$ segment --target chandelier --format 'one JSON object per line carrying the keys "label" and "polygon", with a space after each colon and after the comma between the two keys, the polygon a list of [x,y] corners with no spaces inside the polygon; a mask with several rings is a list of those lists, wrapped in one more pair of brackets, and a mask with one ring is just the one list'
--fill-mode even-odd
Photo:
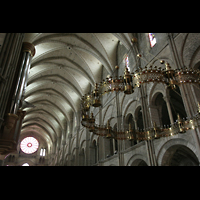
{"label": "chandelier", "polygon": [[[91,132],[99,136],[105,137],[109,139],[112,138],[118,140],[140,141],[152,139],[158,139],[162,137],[165,137],[180,133],[184,133],[188,130],[200,126],[199,118],[200,114],[200,105],[198,102],[198,107],[197,114],[191,119],[184,120],[180,118],[180,114],[177,114],[177,121],[170,127],[165,128],[157,126],[155,122],[154,122],[152,127],[147,130],[141,131],[132,129],[129,123],[129,130],[120,130],[116,131],[112,129],[110,125],[110,121],[108,119],[107,125],[99,125],[95,123],[95,119],[92,112],[89,115],[90,106],[99,107],[102,105],[101,100],[103,95],[108,93],[117,92],[124,92],[124,94],[129,95],[133,93],[135,88],[140,88],[142,84],[155,83],[162,83],[167,85],[169,89],[176,89],[176,85],[187,84],[200,84],[200,71],[197,69],[172,69],[169,63],[163,60],[159,60],[161,64],[165,64],[165,68],[150,65],[149,67],[140,68],[131,73],[125,65],[124,75],[118,77],[112,78],[112,76],[106,78],[106,80],[102,80],[100,83],[96,83],[94,88],[92,92],[87,94],[81,98],[81,105],[82,119],[81,124],[85,127]],[[143,56],[139,53],[136,57],[140,58]],[[119,69],[119,67],[117,66],[114,68]]]}
{"label": "chandelier", "polygon": [[100,88],[99,88],[102,95],[108,93],[113,92],[124,91],[124,89],[123,80],[121,76],[118,78],[116,75],[115,79],[112,79],[112,75],[110,78],[106,78],[106,80],[104,80],[101,82],[100,83]]}
{"label": "chandelier", "polygon": [[161,64],[163,64],[165,63],[166,68],[164,72],[163,73],[166,79],[165,78],[165,83],[170,87],[172,88],[170,89],[175,89],[176,87],[176,85],[187,84],[192,84],[190,83],[196,84],[200,84],[200,70],[198,69],[192,69],[192,67],[189,71],[187,68],[183,69],[175,69],[177,70],[172,69],[169,63],[162,60],[161,59]]}
{"label": "chandelier", "polygon": [[157,69],[157,66],[154,67],[154,69],[151,65],[149,68],[145,67],[146,68],[142,70],[141,67],[138,71],[137,69],[133,74],[132,72],[133,76],[133,80],[134,84],[135,87],[139,87],[143,84],[153,82],[153,83],[156,82],[161,82],[165,83],[166,81],[165,76],[164,78],[163,70],[162,72],[161,67]]}
{"label": "chandelier", "polygon": [[93,96],[91,97],[90,95],[90,97],[92,101],[92,105],[93,107],[97,107],[101,106],[100,99],[99,88],[97,82],[95,85],[95,88],[93,92]]}
{"label": "chandelier", "polygon": [[132,94],[134,92],[133,87],[134,87],[133,83],[133,79],[132,76],[128,70],[127,66],[126,68],[125,66],[124,79],[124,88],[125,86],[124,93],[127,94]]}

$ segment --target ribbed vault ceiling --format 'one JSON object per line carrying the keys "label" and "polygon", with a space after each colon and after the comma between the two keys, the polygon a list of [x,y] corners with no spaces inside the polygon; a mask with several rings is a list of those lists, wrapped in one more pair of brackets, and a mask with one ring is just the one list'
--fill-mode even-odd
{"label": "ribbed vault ceiling", "polygon": [[26,33],[24,41],[34,44],[36,51],[36,53],[32,60],[25,97],[25,101],[27,101],[35,106],[34,108],[25,108],[27,113],[22,126],[22,132],[37,131],[49,144],[55,142],[62,134],[66,130],[67,126],[72,118],[73,114],[78,112],[80,108],[80,98],[89,91],[90,85],[94,86],[95,83],[101,81],[102,66],[107,70],[108,74],[111,74],[117,64],[116,61],[116,52],[119,40],[127,49],[130,49],[132,35],[127,33],[45,33]]}

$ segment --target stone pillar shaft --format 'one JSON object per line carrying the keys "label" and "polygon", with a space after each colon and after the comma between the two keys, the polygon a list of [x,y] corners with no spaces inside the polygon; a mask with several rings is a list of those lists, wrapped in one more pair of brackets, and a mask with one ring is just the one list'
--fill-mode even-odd
{"label": "stone pillar shaft", "polygon": [[166,103],[169,116],[170,120],[170,123],[173,124],[174,124],[174,121],[171,108],[169,100],[170,97],[163,97],[163,99],[164,99]]}

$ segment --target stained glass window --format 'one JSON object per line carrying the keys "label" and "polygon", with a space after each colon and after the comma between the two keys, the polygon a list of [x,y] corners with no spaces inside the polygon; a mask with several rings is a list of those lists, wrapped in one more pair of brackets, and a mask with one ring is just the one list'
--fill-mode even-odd
{"label": "stained glass window", "polygon": [[24,138],[21,142],[20,147],[23,152],[27,154],[31,154],[37,151],[37,150],[39,146],[39,144],[37,140],[33,137],[28,137]]}
{"label": "stained glass window", "polygon": [[128,69],[130,71],[129,65],[129,61],[128,54],[125,58],[125,65]]}
{"label": "stained glass window", "polygon": [[151,47],[153,47],[156,43],[156,38],[154,33],[148,33]]}

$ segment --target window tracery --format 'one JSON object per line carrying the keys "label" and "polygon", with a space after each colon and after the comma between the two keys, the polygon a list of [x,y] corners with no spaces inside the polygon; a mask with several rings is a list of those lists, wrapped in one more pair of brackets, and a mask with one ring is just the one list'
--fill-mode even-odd
{"label": "window tracery", "polygon": [[156,38],[154,33],[148,33],[150,44],[151,47],[154,47],[156,43]]}
{"label": "window tracery", "polygon": [[23,152],[27,154],[31,154],[36,152],[39,146],[39,142],[33,137],[27,137],[23,139],[20,144],[20,147]]}

